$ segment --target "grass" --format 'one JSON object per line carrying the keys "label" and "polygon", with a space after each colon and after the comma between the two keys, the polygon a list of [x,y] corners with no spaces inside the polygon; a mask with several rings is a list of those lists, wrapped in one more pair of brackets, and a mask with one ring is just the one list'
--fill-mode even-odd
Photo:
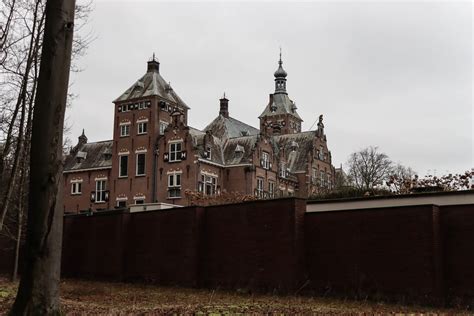
{"label": "grass", "polygon": [[[67,279],[61,281],[61,300],[62,308],[66,315],[152,315],[175,314],[214,315],[251,315],[264,314],[270,315],[307,314],[332,315],[426,315],[455,315],[463,314],[468,315],[468,311],[455,309],[438,309],[429,307],[397,305],[364,301],[343,300],[330,298],[295,296],[282,296],[247,294],[235,292],[171,287],[164,287],[140,284],[116,283]],[[0,277],[0,315],[6,314],[14,300],[18,284],[9,282],[8,279]]]}

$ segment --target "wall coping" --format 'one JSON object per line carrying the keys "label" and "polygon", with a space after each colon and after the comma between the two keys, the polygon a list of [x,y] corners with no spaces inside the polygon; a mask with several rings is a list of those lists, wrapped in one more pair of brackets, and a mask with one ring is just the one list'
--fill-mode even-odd
{"label": "wall coping", "polygon": [[445,192],[425,193],[418,193],[401,195],[385,196],[378,196],[351,198],[324,200],[315,200],[307,201],[307,205],[306,212],[318,212],[337,211],[356,210],[380,208],[392,207],[409,206],[428,205],[428,204],[440,206],[447,205],[473,205],[474,210],[474,190],[466,190],[464,191]]}

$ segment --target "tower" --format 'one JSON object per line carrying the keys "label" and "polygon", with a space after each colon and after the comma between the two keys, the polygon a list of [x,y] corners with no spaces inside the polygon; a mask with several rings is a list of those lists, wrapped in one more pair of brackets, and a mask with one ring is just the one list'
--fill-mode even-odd
{"label": "tower", "polygon": [[301,124],[302,120],[296,110],[297,108],[295,103],[289,99],[286,88],[287,78],[287,73],[282,66],[283,63],[280,51],[280,58],[278,62],[278,69],[274,72],[275,82],[275,92],[269,95],[269,102],[262,113],[259,117],[260,121],[260,130],[262,134],[269,136],[276,135],[297,133],[301,132]]}

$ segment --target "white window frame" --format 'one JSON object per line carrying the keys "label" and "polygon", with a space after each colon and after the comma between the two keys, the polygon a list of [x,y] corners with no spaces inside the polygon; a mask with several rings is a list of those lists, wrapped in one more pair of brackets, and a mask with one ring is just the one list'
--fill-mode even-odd
{"label": "white window frame", "polygon": [[263,151],[262,154],[262,167],[267,170],[270,169],[270,154],[267,152]]}
{"label": "white window frame", "polygon": [[137,123],[137,134],[140,135],[147,134],[147,125],[148,121],[140,121],[138,122]]}
{"label": "white window frame", "polygon": [[[176,173],[169,173],[168,176],[168,198],[172,199],[175,198],[181,198],[181,177],[182,173],[178,173],[174,172]],[[171,192],[175,192],[172,196]],[[174,194],[178,193],[178,195]]]}
{"label": "white window frame", "polygon": [[325,187],[325,175],[324,171],[320,171],[320,183],[321,181],[320,185],[321,187]]}
{"label": "white window frame", "polygon": [[268,190],[269,196],[270,198],[274,198],[275,196],[275,183],[276,185],[275,181],[271,180],[269,180],[268,183]]}
{"label": "white window frame", "polygon": [[162,121],[160,121],[159,126],[159,134],[162,135],[163,135],[166,128],[168,127],[169,123]]}
{"label": "white window frame", "polygon": [[262,198],[264,197],[264,178],[260,177],[257,177],[257,184],[256,193],[257,197]]}
{"label": "white window frame", "polygon": [[198,191],[203,193],[203,195],[209,196],[213,196],[217,194],[217,189],[218,177],[212,175],[201,173],[199,186]]}
{"label": "white window frame", "polygon": [[84,181],[71,181],[71,195],[81,195],[82,193],[82,182]]}
{"label": "white window frame", "polygon": [[[173,142],[169,144],[169,162],[172,162],[181,161],[182,143],[181,141],[177,142]],[[177,146],[179,145],[179,150],[177,150]]]}
{"label": "white window frame", "polygon": [[[146,152],[139,152],[137,153],[136,154],[136,169],[135,167],[136,172],[135,176],[142,176],[146,175]],[[144,156],[143,169],[143,173],[138,173],[139,171],[139,164],[138,166],[139,159],[139,155],[143,155]]]}
{"label": "white window frame", "polygon": [[206,151],[206,159],[211,160],[212,156],[212,150],[210,146],[206,146],[205,153]]}
{"label": "white window frame", "polygon": [[[104,203],[106,202],[105,198],[106,188],[106,180],[104,179],[98,179],[96,180],[95,195],[95,203]],[[103,193],[103,197],[102,195]]]}
{"label": "white window frame", "polygon": [[320,146],[319,155],[319,157],[318,158],[323,161],[324,161],[324,150],[323,146]]}
{"label": "white window frame", "polygon": [[281,162],[280,165],[279,176],[282,178],[286,178],[286,164],[285,162]]}
{"label": "white window frame", "polygon": [[[119,155],[119,178],[124,178],[128,177],[128,172],[129,158],[128,160],[129,155],[127,154],[123,154],[125,155]],[[126,174],[121,174],[123,173],[122,166],[122,159],[123,157],[127,157],[127,159]]]}
{"label": "white window frame", "polygon": [[120,137],[125,137],[130,136],[130,125],[132,124],[128,123],[126,124],[120,124]]}

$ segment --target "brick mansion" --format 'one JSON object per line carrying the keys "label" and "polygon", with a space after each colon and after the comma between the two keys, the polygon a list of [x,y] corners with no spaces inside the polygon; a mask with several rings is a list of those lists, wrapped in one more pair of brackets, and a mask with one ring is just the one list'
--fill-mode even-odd
{"label": "brick mansion", "polygon": [[114,101],[113,139],[90,143],[83,132],[66,158],[64,170],[64,213],[76,213],[89,210],[105,210],[137,204],[161,202],[170,204],[187,205],[186,191],[196,191],[208,196],[218,195],[224,192],[236,192],[264,199],[286,196],[308,197],[321,191],[331,189],[335,180],[335,169],[331,162],[331,153],[328,149],[322,114],[319,118],[317,129],[303,132],[301,127],[302,119],[297,112],[296,104],[289,98],[286,87],[287,77],[280,57],[278,68],[274,74],[275,91],[269,95],[269,101],[259,116],[260,126],[255,128],[232,117],[228,99],[224,95],[216,108],[216,117],[202,131],[188,125],[188,106],[163,78],[160,72],[160,63],[154,58],[147,62],[147,72]]}

